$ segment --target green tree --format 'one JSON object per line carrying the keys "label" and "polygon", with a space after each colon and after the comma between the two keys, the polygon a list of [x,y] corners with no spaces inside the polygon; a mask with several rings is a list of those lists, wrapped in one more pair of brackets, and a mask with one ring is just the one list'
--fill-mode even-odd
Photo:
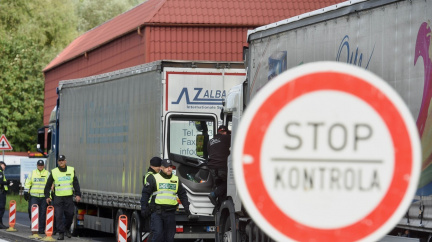
{"label": "green tree", "polygon": [[102,24],[107,21],[124,12],[144,1],[141,0],[77,0],[76,4],[77,16],[79,16],[78,24],[77,29],[80,33],[87,31]]}
{"label": "green tree", "polygon": [[42,70],[64,46],[77,36],[76,26],[77,18],[74,13],[68,10],[73,6],[68,1],[46,0],[2,0],[0,4],[0,9],[5,9],[9,11],[0,11],[0,68],[1,72],[0,81],[0,131],[5,134],[15,151],[22,151],[35,150],[37,128],[43,126],[44,81]]}
{"label": "green tree", "polygon": [[43,125],[44,85],[43,69],[58,54],[80,34],[103,23],[143,1],[135,0],[41,0],[0,0],[0,128],[0,132],[6,136],[13,147],[14,151],[35,151],[37,129]]}

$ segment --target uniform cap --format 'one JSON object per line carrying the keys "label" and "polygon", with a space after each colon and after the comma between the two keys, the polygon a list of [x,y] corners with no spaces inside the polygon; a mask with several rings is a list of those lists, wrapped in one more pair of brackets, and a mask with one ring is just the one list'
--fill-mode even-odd
{"label": "uniform cap", "polygon": [[37,166],[44,166],[44,161],[42,160],[38,160],[37,162]]}
{"label": "uniform cap", "polygon": [[173,162],[168,159],[163,159],[161,163],[161,166],[168,167],[172,166],[173,164],[171,163]]}
{"label": "uniform cap", "polygon": [[221,125],[220,127],[219,125],[218,132],[224,131],[228,133],[229,135],[231,133],[227,126],[223,125]]}
{"label": "uniform cap", "polygon": [[158,167],[161,166],[162,159],[158,157],[153,157],[152,159],[151,157],[150,164],[152,166]]}
{"label": "uniform cap", "polygon": [[65,155],[59,155],[59,156],[58,160],[61,161],[67,160],[66,159]]}

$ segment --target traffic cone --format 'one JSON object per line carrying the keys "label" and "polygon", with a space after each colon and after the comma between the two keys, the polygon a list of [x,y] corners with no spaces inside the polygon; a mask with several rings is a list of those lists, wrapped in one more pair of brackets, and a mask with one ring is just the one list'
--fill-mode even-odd
{"label": "traffic cone", "polygon": [[46,237],[42,238],[43,241],[56,241],[56,240],[52,238],[53,231],[54,213],[54,207],[50,205],[50,206],[47,207],[46,216],[46,227],[45,231]]}
{"label": "traffic cone", "polygon": [[38,234],[38,229],[39,229],[38,225],[39,221],[38,219],[39,215],[39,209],[37,204],[33,204],[31,210],[31,226],[32,236],[28,236],[31,238],[39,239],[41,238]]}
{"label": "traffic cone", "polygon": [[127,240],[127,216],[125,215],[121,215],[119,216],[118,231],[118,242],[126,242]]}
{"label": "traffic cone", "polygon": [[9,227],[6,231],[10,232],[14,232],[18,231],[14,228],[16,221],[16,202],[15,200],[11,200],[10,202],[9,215]]}

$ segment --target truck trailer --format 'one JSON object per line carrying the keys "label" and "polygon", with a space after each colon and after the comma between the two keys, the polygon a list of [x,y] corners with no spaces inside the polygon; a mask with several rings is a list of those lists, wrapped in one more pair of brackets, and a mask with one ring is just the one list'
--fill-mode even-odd
{"label": "truck trailer", "polygon": [[212,188],[212,181],[206,176],[198,179],[196,176],[205,164],[207,154],[206,145],[215,133],[219,124],[222,102],[230,88],[243,82],[245,78],[244,64],[235,62],[217,62],[167,61],[163,60],[103,74],[79,79],[60,81],[57,91],[58,95],[57,107],[52,112],[49,125],[38,130],[38,147],[40,152],[47,152],[49,170],[55,168],[59,154],[65,155],[69,165],[74,167],[80,184],[82,195],[81,200],[77,205],[71,232],[76,233],[85,228],[116,234],[119,215],[127,215],[131,241],[144,241],[149,234],[140,232],[140,202],[143,180],[149,166],[149,160],[154,156],[172,160],[175,166],[174,172],[178,175],[187,191],[192,215],[187,217],[181,205],[176,213],[177,226],[175,238],[192,239],[214,239],[214,229],[213,206],[207,196]]}
{"label": "truck trailer", "polygon": [[[305,63],[320,61],[331,61],[342,62],[358,66],[374,73],[383,79],[398,92],[409,108],[416,122],[421,139],[422,153],[422,171],[417,193],[405,217],[401,219],[394,233],[403,233],[407,229],[411,231],[411,236],[431,238],[428,234],[432,233],[432,177],[431,173],[432,169],[432,117],[430,113],[432,92],[432,59],[431,30],[432,0],[415,1],[405,0],[381,0],[367,1],[361,0],[344,2],[257,28],[248,32],[248,47],[245,51],[245,63],[247,71],[247,81],[231,89],[227,96],[224,106],[224,123],[232,128],[232,145],[235,139],[236,132],[243,113],[249,103],[260,90],[276,76],[284,71]],[[216,235],[217,241],[222,238],[231,238],[224,241],[263,241],[266,236],[249,217],[238,196],[235,184],[232,166],[232,157],[228,158],[228,199],[224,202],[216,215],[216,226],[220,228]]]}

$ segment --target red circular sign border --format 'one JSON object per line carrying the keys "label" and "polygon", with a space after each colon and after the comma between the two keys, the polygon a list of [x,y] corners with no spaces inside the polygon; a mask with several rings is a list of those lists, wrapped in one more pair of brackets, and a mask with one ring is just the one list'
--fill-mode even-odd
{"label": "red circular sign border", "polygon": [[[335,241],[358,240],[366,237],[385,224],[401,203],[408,188],[409,180],[404,178],[406,174],[411,175],[412,154],[411,139],[404,120],[393,102],[377,88],[364,80],[346,73],[330,72],[317,72],[299,77],[284,84],[263,102],[256,111],[248,128],[251,132],[247,133],[244,144],[242,153],[252,156],[257,163],[241,163],[244,171],[244,179],[256,208],[268,222],[277,230],[286,236],[295,240],[312,240],[318,238],[325,241]],[[314,228],[297,222],[285,215],[272,200],[264,185],[260,170],[261,164],[260,156],[263,138],[272,119],[285,105],[304,94],[323,90],[330,90],[346,92],[359,98],[369,104],[381,117],[388,128],[392,138],[394,148],[395,165],[391,183],[384,197],[374,210],[356,223],[336,229],[324,229]],[[406,128],[398,130],[399,127]],[[258,113],[259,117],[255,118]]]}

